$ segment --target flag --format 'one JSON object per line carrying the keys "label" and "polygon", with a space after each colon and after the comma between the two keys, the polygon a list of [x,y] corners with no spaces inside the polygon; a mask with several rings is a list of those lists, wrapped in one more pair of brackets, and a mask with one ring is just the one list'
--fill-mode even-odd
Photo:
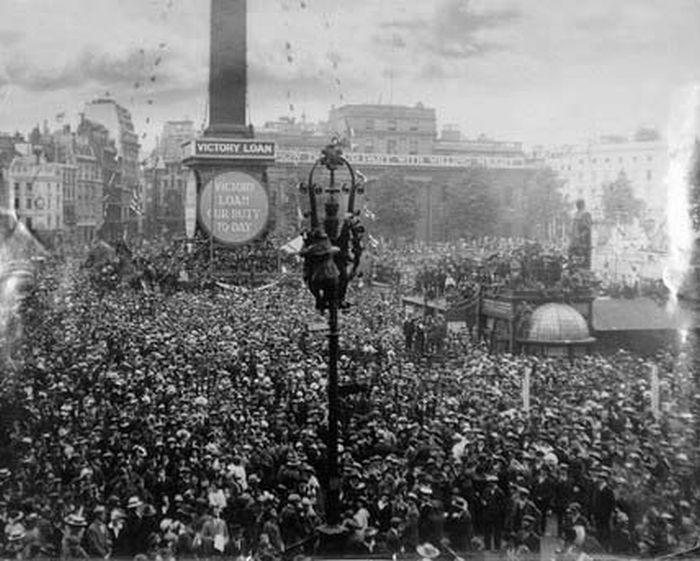
{"label": "flag", "polygon": [[345,124],[346,130],[348,134],[349,138],[353,138],[355,135],[355,131],[353,127],[352,127],[347,119],[345,119]]}
{"label": "flag", "polygon": [[287,254],[298,254],[301,250],[303,246],[303,239],[301,235],[290,240],[278,249],[283,252]]}
{"label": "flag", "polygon": [[299,205],[297,205],[297,225],[298,229],[301,229],[303,222],[304,218],[304,214]]}
{"label": "flag", "polygon": [[140,194],[138,191],[138,188],[133,188],[131,194],[131,199],[129,207],[133,212],[141,216],[143,213]]}

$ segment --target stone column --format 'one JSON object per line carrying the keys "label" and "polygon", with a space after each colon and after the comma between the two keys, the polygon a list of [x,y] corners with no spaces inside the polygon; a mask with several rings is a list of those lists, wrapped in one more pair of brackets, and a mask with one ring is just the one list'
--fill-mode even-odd
{"label": "stone column", "polygon": [[211,30],[209,92],[209,125],[205,136],[234,136],[239,138],[252,137],[252,132],[246,125],[247,69],[247,0],[211,0]]}

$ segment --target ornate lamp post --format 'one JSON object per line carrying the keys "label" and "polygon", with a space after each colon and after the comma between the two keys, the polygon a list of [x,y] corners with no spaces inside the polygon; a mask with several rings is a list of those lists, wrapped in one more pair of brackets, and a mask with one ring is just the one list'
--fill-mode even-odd
{"label": "ornate lamp post", "polygon": [[[317,310],[324,313],[328,311],[329,338],[328,389],[327,496],[326,505],[327,523],[332,526],[340,522],[339,504],[340,482],[338,470],[338,371],[337,367],[339,351],[338,310],[347,306],[345,299],[348,283],[356,274],[360,262],[364,229],[360,223],[359,212],[355,210],[355,197],[363,191],[362,182],[353,168],[343,156],[337,139],[333,139],[314,164],[309,174],[308,183],[299,185],[302,192],[308,193],[310,208],[310,227],[304,234],[304,245],[300,253],[304,259],[304,280],[314,297]],[[329,182],[325,189],[314,182],[314,171],[324,166],[330,174]],[[336,172],[344,167],[350,174],[350,185],[344,182],[340,188],[336,182]],[[319,218],[318,197],[325,193],[323,221]],[[341,191],[348,195],[347,208],[340,217]]]}

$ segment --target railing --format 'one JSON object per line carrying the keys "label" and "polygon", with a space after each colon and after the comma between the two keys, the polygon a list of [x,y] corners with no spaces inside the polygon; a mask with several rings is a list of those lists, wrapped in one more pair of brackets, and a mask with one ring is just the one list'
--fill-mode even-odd
{"label": "railing", "polygon": [[[475,167],[498,168],[510,168],[514,169],[539,167],[538,163],[532,162],[523,157],[512,158],[501,156],[453,156],[429,154],[424,155],[404,154],[370,153],[357,153],[349,152],[344,155],[352,165],[377,166],[387,166],[429,168],[462,168]],[[311,151],[283,150],[278,149],[276,156],[276,162],[286,164],[312,164],[318,157],[318,153]]]}

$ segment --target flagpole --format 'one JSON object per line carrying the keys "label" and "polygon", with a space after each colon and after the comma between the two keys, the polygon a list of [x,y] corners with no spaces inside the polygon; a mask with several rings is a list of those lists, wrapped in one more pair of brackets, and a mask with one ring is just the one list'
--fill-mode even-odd
{"label": "flagpole", "polygon": [[214,275],[213,274],[214,266],[214,245],[213,241],[215,224],[214,219],[214,198],[216,190],[216,175],[214,175],[212,183],[212,193],[210,199],[210,222],[211,226],[210,235],[210,274]]}

